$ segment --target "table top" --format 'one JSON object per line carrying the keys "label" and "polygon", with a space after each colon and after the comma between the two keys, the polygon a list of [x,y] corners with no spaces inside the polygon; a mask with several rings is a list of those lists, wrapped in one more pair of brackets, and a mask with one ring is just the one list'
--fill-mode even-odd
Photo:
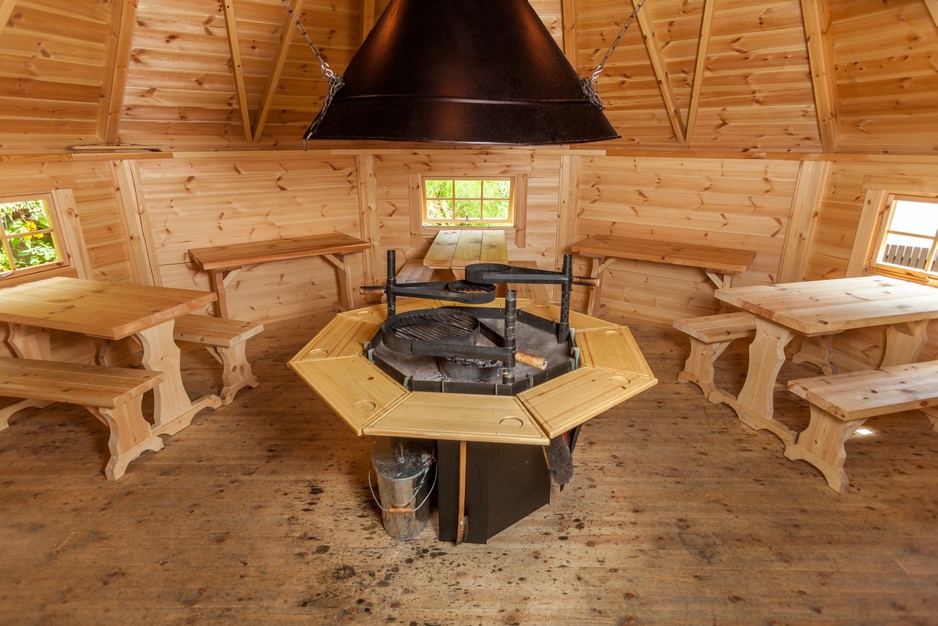
{"label": "table top", "polygon": [[216,297],[212,292],[129,284],[117,284],[100,281],[63,277],[55,277],[0,289],[0,322],[18,324],[74,332],[106,339],[120,339],[198,309],[214,301]]}
{"label": "table top", "polygon": [[849,329],[917,321],[938,318],[938,289],[928,286],[883,276],[860,277],[741,287],[717,290],[715,294],[718,299],[809,336],[837,333]]}
{"label": "table top", "polygon": [[363,251],[370,248],[370,243],[343,233],[331,233],[329,234],[261,241],[254,241],[191,249],[188,251],[191,261],[199,268],[205,270],[229,269],[259,263],[331,254],[340,254]]}
{"label": "table top", "polygon": [[444,269],[463,268],[470,264],[483,263],[508,264],[508,254],[504,230],[488,230],[472,229],[470,230],[440,230],[423,261],[424,266],[435,269]]}
{"label": "table top", "polygon": [[571,248],[572,252],[587,256],[596,256],[655,262],[696,267],[724,273],[740,273],[747,270],[755,257],[755,252],[746,250],[718,248],[714,247],[637,239],[608,235],[596,235],[575,243]]}

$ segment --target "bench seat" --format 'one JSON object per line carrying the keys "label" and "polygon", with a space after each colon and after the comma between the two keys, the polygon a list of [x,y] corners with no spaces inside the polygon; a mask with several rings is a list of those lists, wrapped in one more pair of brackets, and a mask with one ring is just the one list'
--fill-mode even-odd
{"label": "bench seat", "polygon": [[414,259],[406,262],[395,276],[398,283],[420,283],[433,282],[452,281],[456,279],[455,275],[452,270],[431,268],[424,265],[422,259]]}
{"label": "bench seat", "polygon": [[239,390],[247,386],[256,387],[259,383],[246,356],[246,341],[264,330],[264,326],[259,323],[193,314],[187,314],[176,319],[174,330],[174,339],[178,342],[196,343],[205,347],[222,365],[222,388],[220,394],[222,405],[228,405],[232,401]]}
{"label": "bench seat", "polygon": [[694,382],[711,402],[717,402],[712,395],[716,389],[714,382],[714,365],[717,359],[733,340],[754,337],[756,326],[755,316],[746,312],[734,312],[677,320],[672,323],[674,327],[688,335],[690,340],[690,353],[686,361],[684,369],[678,375],[679,382]]}
{"label": "bench seat", "polygon": [[809,425],[798,437],[795,443],[786,447],[785,456],[792,460],[805,460],[820,470],[833,490],[841,493],[850,485],[843,467],[846,457],[845,442],[864,421],[870,417],[938,406],[938,361],[924,362],[794,380],[788,383],[788,390],[811,403],[811,415]]}
{"label": "bench seat", "polygon": [[[105,475],[110,480],[116,480],[124,474],[129,463],[146,450],[157,451],[163,447],[162,439],[152,433],[150,424],[142,415],[142,394],[164,380],[164,373],[147,370],[5,357],[0,357],[0,396],[50,402],[64,402],[83,406],[110,429],[108,445],[111,456],[105,469]],[[0,430],[7,429],[12,414],[27,405],[19,403],[0,411]]]}

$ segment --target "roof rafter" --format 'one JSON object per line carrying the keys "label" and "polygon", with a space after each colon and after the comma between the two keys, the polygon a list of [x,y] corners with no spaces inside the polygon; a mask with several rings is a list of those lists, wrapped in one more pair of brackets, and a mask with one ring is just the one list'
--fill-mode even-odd
{"label": "roof rafter", "polygon": [[17,0],[0,0],[0,34],[9,20]]}
{"label": "roof rafter", "polygon": [[126,86],[129,64],[133,46],[133,40],[136,22],[137,0],[120,0],[113,3],[106,47],[106,56],[103,71],[102,91],[98,112],[97,135],[106,144],[115,144],[118,140],[120,120]]}
{"label": "roof rafter", "polygon": [[842,134],[838,113],[839,107],[833,57],[833,50],[830,39],[830,15],[827,0],[801,0],[802,9],[818,124],[823,152],[828,153],[836,152],[838,142]]}
{"label": "roof rafter", "polygon": [[251,122],[248,110],[246,90],[244,80],[243,68],[240,51],[240,46],[237,33],[237,27],[233,4],[235,0],[225,0],[224,5],[225,24],[232,64],[232,71],[235,81],[238,104],[245,141],[250,142],[252,138]]}
{"label": "roof rafter", "polygon": [[576,69],[576,0],[561,0],[561,6],[562,10],[563,50],[564,54],[572,66]]}
{"label": "roof rafter", "polygon": [[704,0],[703,12],[696,58],[694,78],[692,85],[692,91],[688,108],[688,116],[685,133],[685,143],[690,144],[693,140],[697,122],[704,74],[706,70],[706,63],[716,0]]}
{"label": "roof rafter", "polygon": [[361,40],[363,43],[368,34],[374,26],[376,19],[375,13],[376,9],[375,4],[375,0],[362,0],[361,25]]}
{"label": "roof rafter", "polygon": [[684,143],[686,139],[686,131],[671,83],[665,60],[663,56],[660,43],[655,33],[653,22],[647,12],[639,10],[637,16],[646,49],[653,67],[669,119],[675,136],[679,142]]}
{"label": "roof rafter", "polygon": [[[288,13],[285,17],[281,29],[280,42],[273,61],[273,66],[268,73],[267,82],[262,93],[255,116],[255,125],[253,137],[253,142],[258,142],[263,132],[272,104],[290,49],[295,30],[292,16]],[[296,0],[291,6],[296,16],[302,13],[304,0]]]}
{"label": "roof rafter", "polygon": [[925,3],[931,15],[934,22],[938,25],[938,0],[925,0]]}

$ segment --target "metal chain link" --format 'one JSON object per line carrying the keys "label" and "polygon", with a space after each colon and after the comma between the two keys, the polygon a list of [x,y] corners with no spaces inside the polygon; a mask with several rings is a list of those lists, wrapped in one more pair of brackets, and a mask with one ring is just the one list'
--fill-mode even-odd
{"label": "metal chain link", "polygon": [[320,124],[324,115],[331,104],[336,93],[344,86],[345,82],[341,76],[332,70],[311,38],[308,32],[295,13],[288,0],[281,0],[284,7],[293,20],[297,28],[320,63],[321,69],[321,77],[329,82],[328,91],[317,116],[307,130],[303,137],[304,149],[308,147],[308,142]]}
{"label": "metal chain link", "polygon": [[581,88],[584,94],[590,99],[591,103],[603,110],[604,105],[598,93],[598,78],[607,62],[610,58],[639,11],[646,0],[640,0],[633,10],[628,20],[624,23],[612,44],[602,60],[595,68],[590,77],[580,79]]}

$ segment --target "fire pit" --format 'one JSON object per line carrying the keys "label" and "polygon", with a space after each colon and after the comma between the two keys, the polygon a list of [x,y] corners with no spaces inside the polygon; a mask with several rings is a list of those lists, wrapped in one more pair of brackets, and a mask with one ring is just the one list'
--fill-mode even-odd
{"label": "fire pit", "polygon": [[[436,440],[441,470],[465,462],[467,452],[481,471],[490,471],[493,476],[516,475],[517,469],[545,456],[536,446],[545,446],[601,413],[656,384],[656,380],[627,327],[568,310],[571,280],[569,256],[561,273],[500,266],[468,266],[465,281],[396,285],[393,274],[393,254],[389,254],[389,276],[384,291],[388,303],[340,313],[291,360],[289,365],[357,435]],[[561,284],[561,305],[516,298],[510,289],[504,298],[496,298],[493,283],[518,281]],[[453,524],[460,525],[463,515],[443,509],[456,502],[456,492],[461,486],[441,475],[439,483],[440,539],[448,538]],[[483,541],[501,528],[492,525],[474,538],[470,535],[483,525],[470,523],[468,541]],[[483,511],[475,517],[499,517],[500,511]],[[457,544],[463,535],[461,526],[456,532]],[[528,488],[514,486],[519,495]],[[503,500],[517,497],[511,492]]]}

